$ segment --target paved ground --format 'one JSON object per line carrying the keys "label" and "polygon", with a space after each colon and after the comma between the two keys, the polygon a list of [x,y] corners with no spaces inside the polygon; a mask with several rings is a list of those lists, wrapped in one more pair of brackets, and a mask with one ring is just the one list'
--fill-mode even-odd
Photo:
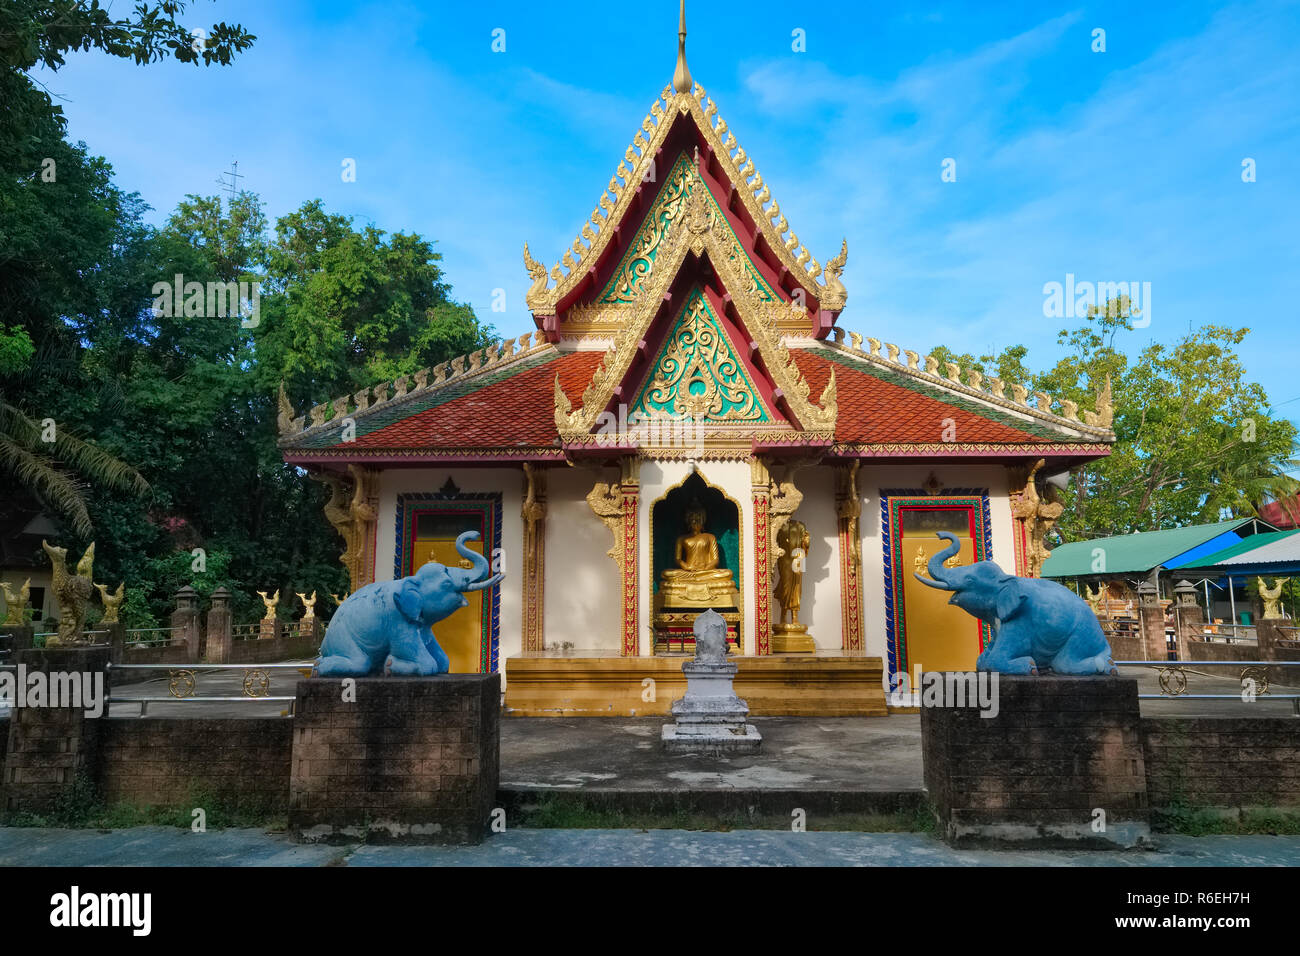
{"label": "paved ground", "polygon": [[659,741],[660,731],[669,718],[509,718],[502,720],[501,787],[630,791],[758,789],[907,791],[921,789],[923,784],[920,745],[920,723],[918,715],[898,715],[882,718],[753,718],[753,722],[764,738],[760,754],[727,758],[665,754]]}
{"label": "paved ground", "polygon": [[628,866],[1104,866],[1137,867],[1224,866],[1241,867],[1300,865],[1300,837],[1161,837],[1157,851],[955,851],[928,835],[907,833],[785,832],[763,831],[703,832],[664,830],[515,830],[492,836],[482,847],[297,846],[284,835],[246,829],[212,831],[202,834],[159,826],[119,831],[63,830],[0,828],[0,866],[29,865],[92,866],[118,865],[167,866]]}

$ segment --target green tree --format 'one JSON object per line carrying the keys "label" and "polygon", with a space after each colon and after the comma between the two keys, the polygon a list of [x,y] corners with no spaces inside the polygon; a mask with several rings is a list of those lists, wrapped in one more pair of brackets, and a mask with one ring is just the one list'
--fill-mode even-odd
{"label": "green tree", "polygon": [[1293,496],[1300,486],[1288,473],[1295,470],[1296,427],[1288,419],[1273,414],[1263,387],[1249,381],[1235,349],[1250,330],[1208,325],[1187,334],[1171,345],[1150,343],[1131,358],[1121,347],[1135,316],[1124,297],[1091,310],[1083,326],[1061,331],[1057,340],[1069,350],[1052,368],[1037,375],[1015,370],[1010,364],[1024,361],[1024,347],[1004,350],[1009,362],[1004,379],[1024,381],[1032,389],[1091,408],[1108,379],[1111,384],[1115,441],[1110,455],[1075,469],[1058,529],[1065,539],[1074,540],[1166,528],[1255,514],[1264,503]]}

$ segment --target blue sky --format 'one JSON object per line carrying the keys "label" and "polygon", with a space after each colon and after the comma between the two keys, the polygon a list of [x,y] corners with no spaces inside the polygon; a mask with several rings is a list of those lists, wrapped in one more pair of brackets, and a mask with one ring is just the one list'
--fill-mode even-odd
{"label": "blue sky", "polygon": [[[1151,340],[1167,342],[1208,321],[1253,329],[1240,351],[1248,371],[1287,416],[1300,419],[1296,340],[1300,205],[1300,7],[1293,3],[1028,4],[947,3],[893,6],[831,2],[802,10],[762,0],[737,5],[688,0],[689,65],[764,176],[794,230],[822,263],[848,238],[846,327],[921,351],[939,343],[976,353],[1024,343],[1035,368],[1054,360],[1060,319],[1043,318],[1043,285],[1072,273],[1080,280],[1151,282],[1150,325],[1120,343],[1132,354]],[[62,71],[39,77],[62,97],[72,136],[112,161],[121,187],[141,192],[159,223],[186,193],[211,193],[233,159],[274,218],[317,196],[333,211],[437,240],[454,293],[506,335],[530,330],[521,245],[551,265],[579,231],[655,96],[671,80],[676,48],[676,0],[647,3],[390,3],[197,1],[185,16],[198,28],[219,20],[242,23],[259,41],[230,68],[195,69],[168,62],[143,68],[98,55],[72,54]],[[945,158],[956,159],[957,182],[940,181]],[[1257,182],[1242,183],[1242,160],[1256,161]],[[342,182],[342,162],[356,159],[356,182]],[[506,289],[506,312],[491,311],[495,288]],[[490,50],[496,28],[505,29],[505,53]],[[791,50],[795,29],[806,31],[806,52]],[[1097,28],[1105,29],[1106,52],[1091,51]]]}

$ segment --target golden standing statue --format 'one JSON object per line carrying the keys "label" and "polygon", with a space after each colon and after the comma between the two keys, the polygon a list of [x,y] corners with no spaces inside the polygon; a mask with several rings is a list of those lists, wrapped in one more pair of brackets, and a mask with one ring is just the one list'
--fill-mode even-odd
{"label": "golden standing statue", "polygon": [[[774,631],[780,633],[806,633],[807,627],[799,622],[798,615],[801,604],[802,580],[811,541],[805,525],[798,520],[791,520],[782,529],[779,543],[784,552],[777,562],[778,578],[774,596],[781,606],[781,611]],[[791,620],[786,622],[787,615]]]}

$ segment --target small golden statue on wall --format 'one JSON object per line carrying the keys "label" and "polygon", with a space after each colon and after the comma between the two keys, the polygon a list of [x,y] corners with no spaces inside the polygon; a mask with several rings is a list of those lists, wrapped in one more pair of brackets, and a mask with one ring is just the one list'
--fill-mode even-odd
{"label": "small golden statue on wall", "polygon": [[305,611],[304,615],[301,621],[306,622],[314,619],[314,606],[317,600],[317,594],[314,590],[309,598],[303,593],[295,592],[304,605]]}
{"label": "small golden statue on wall", "polygon": [[263,621],[274,621],[276,616],[276,610],[280,597],[280,592],[278,588],[272,597],[268,597],[266,592],[260,591],[257,592],[261,597],[264,603],[266,611]]}
{"label": "small golden statue on wall", "polygon": [[110,593],[106,585],[100,584],[94,584],[100,593],[102,603],[104,607],[104,613],[99,624],[114,624],[119,623],[119,612],[125,596],[123,581],[115,592]]}
{"label": "small golden statue on wall", "polygon": [[784,552],[777,561],[778,576],[774,595],[781,608],[777,623],[773,627],[773,651],[779,653],[808,652],[815,650],[815,645],[806,625],[799,622],[802,593],[802,583],[811,541],[810,536],[804,523],[793,519],[784,524],[777,541]]}
{"label": "small golden statue on wall", "polygon": [[679,607],[702,607],[729,606],[733,603],[732,592],[735,588],[735,579],[729,569],[719,567],[720,555],[717,538],[704,530],[707,512],[697,503],[693,503],[685,516],[688,532],[678,537],[674,549],[675,568],[668,568],[662,572],[660,589],[664,606]]}
{"label": "small golden statue on wall", "polygon": [[8,583],[0,583],[0,587],[3,591],[6,607],[5,625],[21,625],[25,623],[24,612],[28,602],[30,593],[30,578],[27,578],[16,594]]}
{"label": "small golden statue on wall", "polygon": [[1283,585],[1288,582],[1290,578],[1275,578],[1273,587],[1269,589],[1265,585],[1263,576],[1257,578],[1259,594],[1264,604],[1263,618],[1267,620],[1279,620],[1285,617],[1280,608],[1280,600],[1282,593]]}
{"label": "small golden statue on wall", "polygon": [[53,572],[52,588],[59,604],[59,621],[57,635],[46,640],[46,647],[73,646],[89,643],[84,635],[84,625],[89,603],[95,592],[91,579],[93,568],[95,545],[91,543],[76,566],[76,574],[69,574],[66,564],[67,549],[59,547],[51,547],[43,539],[42,546],[50,558]]}

